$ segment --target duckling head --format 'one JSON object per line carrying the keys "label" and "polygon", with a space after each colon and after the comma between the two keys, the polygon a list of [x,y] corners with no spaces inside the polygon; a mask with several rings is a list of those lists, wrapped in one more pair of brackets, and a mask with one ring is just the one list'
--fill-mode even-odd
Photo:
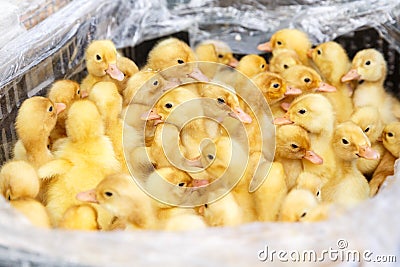
{"label": "duckling head", "polygon": [[269,70],[272,72],[280,74],[281,73],[286,69],[288,69],[293,66],[302,64],[297,54],[294,50],[290,49],[278,49],[273,51],[273,56],[270,60],[269,65]]}
{"label": "duckling head", "polygon": [[276,49],[283,49],[281,48],[291,49],[295,50],[298,54],[300,50],[301,51],[307,52],[310,47],[311,49],[311,43],[306,33],[296,29],[283,29],[276,32],[271,36],[270,41],[263,44],[260,44],[257,48],[260,50],[270,52]]}
{"label": "duckling head", "polygon": [[400,155],[400,122],[393,122],[386,125],[382,133],[382,139],[384,146],[394,157],[398,158]]}
{"label": "duckling head", "polygon": [[309,212],[319,204],[316,198],[310,191],[301,189],[292,189],[286,197],[282,204],[280,216],[280,221],[293,222],[299,222],[304,220]]}
{"label": "duckling head", "polygon": [[260,73],[268,70],[268,65],[266,61],[263,57],[253,54],[249,54],[251,55],[247,55],[240,59],[240,60],[236,68],[239,71],[248,77],[252,77]]}
{"label": "duckling head", "polygon": [[364,106],[359,108],[355,111],[351,117],[351,120],[361,128],[372,143],[376,142],[381,136],[383,131],[384,125],[381,119],[379,111],[376,107],[370,106]]}

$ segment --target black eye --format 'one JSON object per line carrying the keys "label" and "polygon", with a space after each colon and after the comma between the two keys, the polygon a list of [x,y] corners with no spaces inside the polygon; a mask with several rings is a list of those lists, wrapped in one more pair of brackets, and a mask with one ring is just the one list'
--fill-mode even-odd
{"label": "black eye", "polygon": [[305,212],[303,212],[300,217],[302,218],[306,216],[308,214]]}
{"label": "black eye", "polygon": [[366,133],[371,129],[368,127],[363,131]]}
{"label": "black eye", "polygon": [[284,69],[288,69],[289,67],[289,66],[285,64],[283,65]]}
{"label": "black eye", "polygon": [[158,81],[157,80],[153,82],[153,85],[156,86],[158,85]]}
{"label": "black eye", "polygon": [[50,112],[54,111],[53,110],[53,106],[50,106],[48,110]]}
{"label": "black eye", "polygon": [[208,208],[208,204],[205,204],[204,207],[207,208]]}
{"label": "black eye", "polygon": [[320,194],[320,191],[318,190],[316,194],[317,198]]}
{"label": "black eye", "polygon": [[308,83],[309,82],[312,80],[309,78],[304,78],[304,82]]}
{"label": "black eye", "polygon": [[107,197],[110,197],[114,194],[111,192],[107,191],[104,193]]}
{"label": "black eye", "polygon": [[78,90],[77,92],[78,96],[80,94],[80,90]]}
{"label": "black eye", "polygon": [[167,103],[166,102],[165,107],[169,109],[172,108],[173,105],[171,103]]}
{"label": "black eye", "polygon": [[47,148],[48,149],[50,149],[50,145],[48,143]]}
{"label": "black eye", "polygon": [[365,65],[370,65],[371,64],[371,60],[370,62],[369,60],[365,62]]}
{"label": "black eye", "polygon": [[277,41],[278,46],[279,45],[282,45],[282,42],[281,41]]}
{"label": "black eye", "polygon": [[321,50],[317,50],[317,54],[319,55],[323,54],[321,52]]}
{"label": "black eye", "polygon": [[262,70],[265,66],[263,63],[261,66]]}
{"label": "black eye", "polygon": [[8,199],[10,202],[11,200],[11,196],[9,194]]}
{"label": "black eye", "polygon": [[178,64],[183,64],[185,62],[183,60],[179,59],[177,60]]}
{"label": "black eye", "polygon": [[389,132],[386,134],[390,137],[393,137],[395,135],[391,132]]}
{"label": "black eye", "polygon": [[342,141],[343,144],[349,144],[349,141],[343,138]]}
{"label": "black eye", "polygon": [[304,109],[300,109],[298,112],[298,113],[303,114],[307,113],[306,112],[306,110]]}
{"label": "black eye", "polygon": [[98,53],[96,56],[96,60],[100,61],[102,58]]}
{"label": "black eye", "polygon": [[180,187],[182,187],[186,185],[184,184],[186,183],[182,182],[177,185]]}
{"label": "black eye", "polygon": [[279,84],[278,83],[274,83],[276,84],[273,84],[274,89],[275,88],[279,88]]}
{"label": "black eye", "polygon": [[219,53],[218,58],[223,58],[224,57],[221,53],[220,55]]}
{"label": "black eye", "polygon": [[295,149],[299,147],[295,144],[291,144],[291,147]]}
{"label": "black eye", "polygon": [[226,101],[222,98],[217,98],[218,103],[220,104],[224,104],[225,102]]}
{"label": "black eye", "polygon": [[207,157],[209,160],[213,160],[214,159],[214,155],[210,154],[208,154]]}

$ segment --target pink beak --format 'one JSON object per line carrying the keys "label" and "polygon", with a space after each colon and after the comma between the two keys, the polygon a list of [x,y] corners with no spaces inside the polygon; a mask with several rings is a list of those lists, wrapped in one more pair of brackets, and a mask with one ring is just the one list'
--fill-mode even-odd
{"label": "pink beak", "polygon": [[258,50],[262,51],[271,52],[272,50],[272,46],[270,42],[264,42],[266,43],[259,44],[257,47]]}
{"label": "pink beak", "polygon": [[161,119],[161,117],[154,108],[148,112],[143,113],[140,118],[143,120],[157,120]]}
{"label": "pink beak", "polygon": [[353,80],[358,80],[362,77],[361,76],[357,71],[357,69],[351,69],[348,73],[344,75],[341,79],[342,82],[345,82]]}
{"label": "pink beak", "polygon": [[88,92],[84,91],[81,91],[81,97],[82,99],[88,97],[89,96]]}
{"label": "pink beak", "polygon": [[286,92],[285,91],[285,96],[292,95],[298,95],[302,94],[302,90],[291,86],[288,86]]}
{"label": "pink beak", "polygon": [[309,49],[307,52],[307,54],[308,58],[312,59],[312,57],[313,49]]}
{"label": "pink beak", "polygon": [[188,74],[188,77],[192,78],[201,82],[208,82],[211,80],[208,77],[203,74],[199,68],[194,68],[192,72],[193,73]]}
{"label": "pink beak", "polygon": [[116,64],[109,64],[108,69],[107,68],[106,73],[110,75],[110,77],[114,79],[119,81],[123,81],[125,77],[123,73],[119,70]]}
{"label": "pink beak", "polygon": [[232,112],[229,113],[229,117],[230,116],[234,118],[235,118],[244,123],[251,123],[252,121],[252,120],[251,116],[244,112],[240,107],[235,107]]}
{"label": "pink beak", "polygon": [[204,167],[201,161],[201,156],[198,157],[194,159],[188,159],[186,160],[186,164],[191,167],[195,167],[202,168]]}
{"label": "pink beak", "polygon": [[370,147],[371,146],[360,146],[358,155],[366,159],[375,160],[380,158],[379,152],[378,152]]}
{"label": "pink beak", "polygon": [[96,193],[95,189],[94,189],[86,191],[82,192],[81,192],[76,195],[76,199],[80,201],[94,203],[99,203],[96,197]]}
{"label": "pink beak", "polygon": [[294,122],[289,119],[288,116],[289,115],[285,115],[284,117],[275,118],[273,122],[276,125],[280,125],[293,124]]}
{"label": "pink beak", "polygon": [[58,114],[65,110],[66,109],[66,105],[63,103],[55,103],[56,113]]}
{"label": "pink beak", "polygon": [[165,92],[176,87],[180,85],[181,84],[177,81],[173,81],[165,80],[164,82],[164,86],[162,87],[162,91]]}
{"label": "pink beak", "polygon": [[281,108],[286,111],[288,111],[290,107],[291,103],[284,102],[282,103],[281,104]]}
{"label": "pink beak", "polygon": [[234,68],[236,68],[238,66],[239,62],[235,57],[232,57],[229,62],[228,65]]}
{"label": "pink beak", "polygon": [[304,159],[306,159],[313,163],[318,165],[323,164],[323,160],[319,155],[312,151],[308,150],[307,152],[306,150],[306,153],[304,157]]}
{"label": "pink beak", "polygon": [[209,181],[205,179],[193,179],[192,183],[193,187],[199,187],[204,186],[209,184]]}
{"label": "pink beak", "polygon": [[323,82],[321,82],[319,87],[315,89],[317,90],[315,91],[324,92],[335,92],[337,91],[336,87],[333,86]]}

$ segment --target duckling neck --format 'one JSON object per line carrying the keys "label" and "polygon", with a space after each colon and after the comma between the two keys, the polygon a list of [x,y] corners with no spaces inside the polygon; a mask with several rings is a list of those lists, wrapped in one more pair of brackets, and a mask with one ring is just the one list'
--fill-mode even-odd
{"label": "duckling neck", "polygon": [[[358,170],[357,165],[357,161],[355,160],[347,161],[349,160],[344,160],[338,157],[336,159],[339,164],[336,166],[341,166],[341,168],[340,172],[342,176],[349,175],[347,174],[362,173]],[[338,178],[340,178],[339,176]]]}
{"label": "duckling neck", "polygon": [[52,156],[47,146],[48,142],[48,136],[42,136],[39,135],[35,136],[31,136],[33,137],[28,139],[22,140],[23,144],[27,154],[28,160],[37,166],[40,166],[52,159]]}

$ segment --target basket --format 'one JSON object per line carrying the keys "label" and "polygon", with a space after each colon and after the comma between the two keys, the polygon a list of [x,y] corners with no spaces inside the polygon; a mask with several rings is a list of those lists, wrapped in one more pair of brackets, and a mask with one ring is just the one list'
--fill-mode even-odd
{"label": "basket", "polygon": [[[235,227],[215,228],[177,233],[152,231],[122,232],[102,232],[92,233],[37,229],[32,226],[0,197],[0,266],[200,266],[293,266],[310,266],[310,262],[289,260],[285,262],[276,258],[261,259],[266,250],[303,252],[312,249],[319,255],[330,248],[343,252],[349,250],[361,253],[371,251],[375,255],[393,255],[400,261],[400,216],[396,216],[400,209],[398,198],[400,191],[400,166],[396,168],[396,175],[387,179],[387,185],[378,196],[365,202],[342,215],[323,222],[313,224],[255,223]],[[159,32],[153,31],[145,32],[138,26],[134,28],[140,35],[126,33],[132,25],[121,17],[128,12],[127,7],[136,7],[136,12],[143,14],[152,10],[147,1],[119,1],[103,0],[99,1],[73,1],[63,7],[63,14],[55,13],[52,20],[41,21],[25,36],[21,36],[8,46],[0,50],[0,56],[5,64],[0,67],[0,115],[1,133],[0,162],[3,163],[11,158],[12,148],[17,139],[14,124],[19,106],[26,98],[36,95],[44,95],[50,84],[57,79],[69,78],[80,81],[85,70],[83,63],[84,49],[94,39],[111,38],[117,43],[122,52],[140,65],[144,63],[148,52],[159,37],[172,35],[192,43],[199,37],[191,38],[199,29],[194,29],[192,21],[183,23],[171,30],[170,24],[163,24],[164,30]],[[382,35],[382,28],[369,25],[357,28],[334,38],[345,47],[351,58],[359,49],[375,47],[384,54],[389,66],[386,86],[395,96],[400,97],[400,58],[399,44],[392,41],[400,38],[399,31],[385,32],[394,39]],[[328,260],[319,266],[358,266],[358,261]],[[189,12],[177,8],[180,3],[168,1],[171,12],[164,16],[169,19]],[[361,259],[363,266],[376,266],[375,262]],[[245,51],[238,49],[236,56],[240,57]],[[12,46],[19,54],[10,53]],[[20,44],[27,40],[31,41],[30,45]],[[346,247],[340,248],[343,242],[348,242]],[[78,7],[85,11],[76,13]],[[315,42],[322,40],[314,37]],[[211,9],[211,1],[207,1]],[[243,1],[244,5],[250,1]]]}

